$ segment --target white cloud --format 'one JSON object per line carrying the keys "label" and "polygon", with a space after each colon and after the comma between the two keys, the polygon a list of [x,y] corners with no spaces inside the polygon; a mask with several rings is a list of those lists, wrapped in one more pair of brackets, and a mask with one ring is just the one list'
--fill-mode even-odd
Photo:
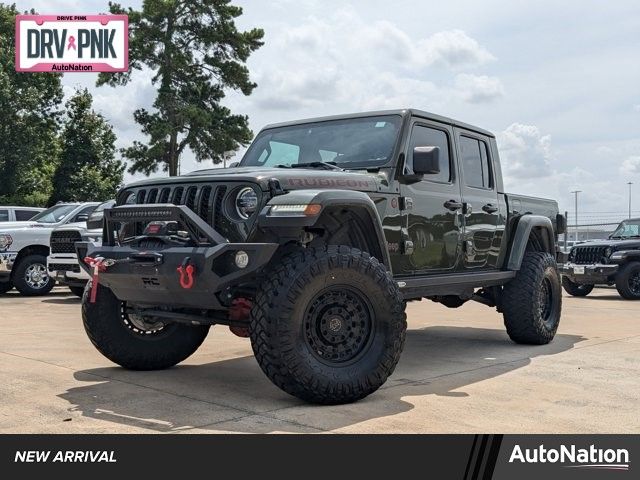
{"label": "white cloud", "polygon": [[499,78],[482,75],[481,76],[470,74],[458,74],[455,78],[455,85],[459,92],[465,102],[474,103],[487,103],[504,96],[504,88],[502,83]]}
{"label": "white cloud", "polygon": [[636,174],[640,174],[640,156],[628,156],[622,163],[619,171],[623,174],[629,175]]}
{"label": "white cloud", "polygon": [[468,36],[464,31],[456,29],[447,31],[438,32],[425,39],[418,41],[416,50],[420,52],[424,52],[424,57],[428,63],[440,63],[453,68],[474,67],[495,60],[494,56],[474,39]]}
{"label": "white cloud", "polygon": [[526,179],[549,176],[552,172],[551,167],[552,155],[550,135],[543,135],[537,126],[514,123],[497,136],[504,174],[510,177],[518,179]]}
{"label": "white cloud", "polygon": [[640,104],[635,104],[633,108],[635,112],[640,112]]}

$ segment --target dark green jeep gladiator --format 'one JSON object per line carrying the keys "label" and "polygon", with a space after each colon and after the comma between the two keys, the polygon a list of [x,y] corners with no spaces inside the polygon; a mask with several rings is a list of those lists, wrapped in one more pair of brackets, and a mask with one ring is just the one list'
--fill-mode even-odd
{"label": "dark green jeep gladiator", "polygon": [[455,309],[471,299],[501,311],[508,334],[516,343],[545,344],[553,339],[561,316],[561,284],[556,262],[557,236],[566,226],[555,201],[505,194],[494,135],[484,130],[418,110],[399,110],[318,118],[268,126],[259,133],[236,168],[203,170],[179,177],[148,180],[126,186],[117,194],[117,207],[105,211],[102,246],[79,242],[76,249],[95,279],[85,289],[82,312],[85,328],[92,342],[107,358],[126,368],[144,370],[168,368],[189,357],[204,340],[211,325],[228,325],[235,334],[250,337],[257,361],[267,376],[284,391],[310,402],[334,404],[356,401],[377,390],[395,369],[405,342],[406,323],[405,302],[427,298]]}

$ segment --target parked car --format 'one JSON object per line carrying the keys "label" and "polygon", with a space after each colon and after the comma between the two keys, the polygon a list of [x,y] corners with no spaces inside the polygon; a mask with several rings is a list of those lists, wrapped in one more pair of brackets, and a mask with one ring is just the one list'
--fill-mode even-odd
{"label": "parked car", "polygon": [[50,240],[50,254],[47,258],[47,264],[49,275],[54,277],[59,284],[68,286],[71,292],[78,296],[82,297],[85,286],[90,277],[80,266],[74,244],[80,241],[87,241],[99,244],[102,239],[102,223],[105,208],[111,208],[116,203],[113,199],[97,206],[89,216],[85,223],[65,225],[53,229]]}
{"label": "parked car", "polygon": [[268,126],[258,134],[237,168],[204,170],[185,176],[142,181],[125,187],[117,196],[117,207],[106,211],[102,246],[83,241],[75,245],[87,271],[96,271],[99,280],[84,292],[82,312],[84,326],[94,346],[108,358],[126,368],[144,370],[163,369],[179,363],[196,351],[214,324],[229,325],[234,333],[250,338],[256,359],[264,372],[282,390],[310,402],[333,404],[357,401],[377,390],[394,370],[404,345],[406,326],[405,301],[427,298],[456,309],[471,299],[498,309],[503,315],[508,336],[519,344],[546,344],[554,338],[561,316],[561,285],[556,263],[556,237],[567,225],[555,201],[504,193],[495,135],[480,128],[419,110],[398,110],[313,119]]}
{"label": "parked car", "polygon": [[590,241],[572,248],[566,263],[561,266],[563,289],[572,296],[587,296],[596,285],[615,285],[619,293],[623,298],[631,300],[640,300],[640,218],[623,220],[607,240]]}
{"label": "parked car", "polygon": [[17,222],[9,222],[0,224],[0,294],[5,293],[15,286],[18,291],[24,295],[42,295],[47,293],[53,288],[55,281],[48,273],[46,260],[49,253],[50,236],[53,229],[59,226],[87,221],[88,216],[96,207],[99,203],[94,202],[84,203],[60,203],[38,214],[29,221]]}
{"label": "parked car", "polygon": [[36,215],[44,210],[44,208],[32,207],[6,206],[0,206],[0,223],[8,222],[23,221],[27,221],[32,219]]}

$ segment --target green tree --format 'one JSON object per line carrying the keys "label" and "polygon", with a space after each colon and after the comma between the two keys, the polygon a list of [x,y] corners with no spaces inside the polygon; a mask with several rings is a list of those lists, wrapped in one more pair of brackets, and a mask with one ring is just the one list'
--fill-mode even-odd
{"label": "green tree", "polygon": [[51,178],[59,153],[59,146],[56,137],[58,127],[59,109],[63,96],[61,84],[61,74],[47,73],[19,73],[15,71],[15,17],[19,12],[13,4],[9,6],[0,4],[0,203],[13,203],[35,205],[43,205],[52,191]]}
{"label": "green tree", "polygon": [[133,69],[149,68],[153,73],[152,81],[159,89],[151,112],[143,108],[135,111],[134,118],[148,138],[147,144],[137,141],[130,147],[123,150],[124,156],[130,160],[130,172],[142,172],[149,174],[161,168],[172,176],[177,175],[180,157],[188,146],[198,161],[211,160],[216,164],[222,161],[224,152],[234,150],[250,141],[252,136],[246,116],[232,114],[229,109],[219,104],[225,95],[225,89],[237,90],[249,96],[257,84],[251,82],[245,64],[250,54],[262,45],[263,32],[260,28],[242,32],[237,29],[234,20],[243,13],[241,8],[230,4],[230,0],[144,0],[141,12],[130,8],[126,12],[119,4],[109,3],[110,12],[129,14],[130,34],[129,47],[130,71],[118,74],[101,74],[96,84],[125,85],[129,82]]}
{"label": "green tree", "polygon": [[124,168],[123,162],[115,158],[115,143],[116,137],[110,124],[99,114],[92,110],[92,97],[88,90],[79,90],[66,102],[67,116],[60,139],[61,147],[60,162],[53,176],[53,192],[49,200],[49,206],[59,201],[103,201],[114,197],[117,189],[122,183]]}

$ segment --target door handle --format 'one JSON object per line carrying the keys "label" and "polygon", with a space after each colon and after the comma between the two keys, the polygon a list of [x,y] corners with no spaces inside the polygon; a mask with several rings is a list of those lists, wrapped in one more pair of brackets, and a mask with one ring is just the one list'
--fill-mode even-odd
{"label": "door handle", "polygon": [[463,205],[462,203],[454,200],[449,200],[444,203],[444,207],[448,209],[448,210],[455,211],[460,209],[464,206]]}
{"label": "door handle", "polygon": [[489,203],[482,207],[482,210],[487,213],[492,214],[498,211],[499,209],[496,205]]}

